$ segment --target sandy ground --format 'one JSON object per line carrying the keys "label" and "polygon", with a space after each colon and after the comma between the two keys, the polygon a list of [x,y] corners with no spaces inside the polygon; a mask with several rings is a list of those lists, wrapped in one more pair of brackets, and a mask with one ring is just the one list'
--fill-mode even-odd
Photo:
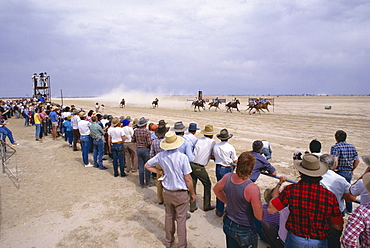
{"label": "sandy ground", "polygon": [[[7,173],[0,173],[0,247],[163,247],[164,237],[164,208],[156,203],[156,188],[141,189],[138,185],[138,174],[134,173],[125,178],[114,178],[112,174],[112,164],[109,159],[103,163],[110,169],[103,171],[93,168],[83,168],[80,151],[73,152],[64,140],[53,141],[48,135],[42,143],[34,140],[35,127],[23,127],[23,119],[11,118],[8,127],[13,131],[15,138],[21,145],[16,147],[16,155],[9,160],[8,166],[13,172],[18,168],[18,182]],[[252,140],[265,139],[271,142],[274,151],[271,163],[277,168],[278,174],[297,180],[292,164],[292,156],[294,152],[307,150],[309,142],[316,138],[323,143],[323,153],[330,153],[330,147],[335,143],[334,134],[337,129],[344,129],[348,135],[347,141],[355,145],[360,156],[369,154],[369,144],[370,96],[274,96],[275,104],[270,113],[256,114],[249,114],[245,112],[248,97],[240,97],[242,112],[226,113],[223,104],[220,111],[210,110],[195,113],[186,99],[194,97],[172,96],[174,97],[160,97],[159,108],[154,109],[150,106],[153,99],[140,99],[143,104],[127,102],[126,108],[117,108],[119,100],[105,98],[93,99],[64,99],[63,105],[74,104],[87,110],[94,108],[95,102],[106,104],[105,112],[117,116],[145,117],[156,123],[162,118],[171,126],[177,121],[182,121],[187,125],[191,122],[196,122],[201,127],[212,123],[217,131],[226,128],[235,136],[229,141],[236,149],[238,155],[244,151],[251,150]],[[189,247],[225,247],[225,237],[222,230],[222,220],[212,211],[208,213],[198,209],[187,222]],[[257,182],[262,192],[266,187],[274,186],[277,180],[261,175]],[[209,162],[207,169],[214,186],[215,180],[215,163]],[[356,180],[366,168],[362,160],[355,174]],[[198,207],[202,205],[202,186],[198,181]],[[331,105],[332,109],[326,111],[325,106]],[[230,100],[232,96],[218,96]],[[259,247],[267,247],[262,241]],[[211,202],[216,203],[214,194]],[[55,99],[58,104],[62,101]]]}

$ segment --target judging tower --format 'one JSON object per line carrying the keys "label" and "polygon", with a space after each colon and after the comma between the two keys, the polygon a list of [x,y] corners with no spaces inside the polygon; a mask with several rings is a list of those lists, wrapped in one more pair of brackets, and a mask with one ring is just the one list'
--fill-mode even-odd
{"label": "judging tower", "polygon": [[38,74],[34,73],[32,77],[33,89],[33,96],[34,100],[35,98],[39,100],[41,102],[50,102],[51,100],[51,95],[50,80],[50,76],[48,76],[46,72],[42,72]]}

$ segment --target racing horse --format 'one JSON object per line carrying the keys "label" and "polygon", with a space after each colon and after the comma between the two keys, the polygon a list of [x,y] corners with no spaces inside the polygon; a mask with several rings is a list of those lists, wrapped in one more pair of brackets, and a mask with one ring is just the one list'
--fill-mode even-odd
{"label": "racing horse", "polygon": [[256,104],[249,104],[247,109],[245,110],[248,111],[249,109],[249,113],[250,115],[253,108],[256,110],[252,113],[255,114],[257,111],[260,115],[262,110],[263,113],[265,108],[269,113],[268,106],[268,105],[272,105],[271,104],[268,100],[267,102],[259,102]]}
{"label": "racing horse", "polygon": [[270,101],[266,101],[268,102],[260,102],[261,109],[263,112],[263,109],[266,109],[269,113],[268,105],[271,105]]}
{"label": "racing horse", "polygon": [[217,109],[222,110],[218,107],[220,106],[218,105],[223,103],[219,100],[212,102],[209,103],[209,110],[211,107],[215,107],[215,111],[217,111]]}
{"label": "racing horse", "polygon": [[159,100],[160,99],[156,98],[155,99],[152,103],[153,108],[157,108],[156,107],[158,108],[158,104]]}
{"label": "racing horse", "polygon": [[240,111],[238,108],[238,104],[240,104],[240,101],[237,99],[236,101],[227,103],[226,105],[227,109],[227,113],[228,112],[232,113],[232,108],[236,108],[239,113]]}
{"label": "racing horse", "polygon": [[196,109],[198,106],[198,110],[199,112],[201,111],[200,108],[204,108],[202,109],[205,110],[205,101],[202,99],[198,99],[200,100],[195,100],[192,102],[192,106],[194,106],[194,110],[196,113]]}
{"label": "racing horse", "polygon": [[125,107],[125,99],[122,99],[120,103],[120,107],[122,108]]}

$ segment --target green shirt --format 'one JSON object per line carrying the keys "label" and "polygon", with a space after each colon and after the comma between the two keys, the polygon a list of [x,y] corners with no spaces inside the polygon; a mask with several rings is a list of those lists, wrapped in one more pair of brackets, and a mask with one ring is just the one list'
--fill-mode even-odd
{"label": "green shirt", "polygon": [[92,138],[95,139],[102,139],[105,133],[105,132],[97,122],[92,122],[90,126],[90,133]]}

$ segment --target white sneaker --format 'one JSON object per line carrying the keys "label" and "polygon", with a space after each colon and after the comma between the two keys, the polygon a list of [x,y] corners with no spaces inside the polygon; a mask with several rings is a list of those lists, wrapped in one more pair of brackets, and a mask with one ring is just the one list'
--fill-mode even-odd
{"label": "white sneaker", "polygon": [[85,168],[92,167],[94,166],[90,163],[84,166],[87,167]]}

